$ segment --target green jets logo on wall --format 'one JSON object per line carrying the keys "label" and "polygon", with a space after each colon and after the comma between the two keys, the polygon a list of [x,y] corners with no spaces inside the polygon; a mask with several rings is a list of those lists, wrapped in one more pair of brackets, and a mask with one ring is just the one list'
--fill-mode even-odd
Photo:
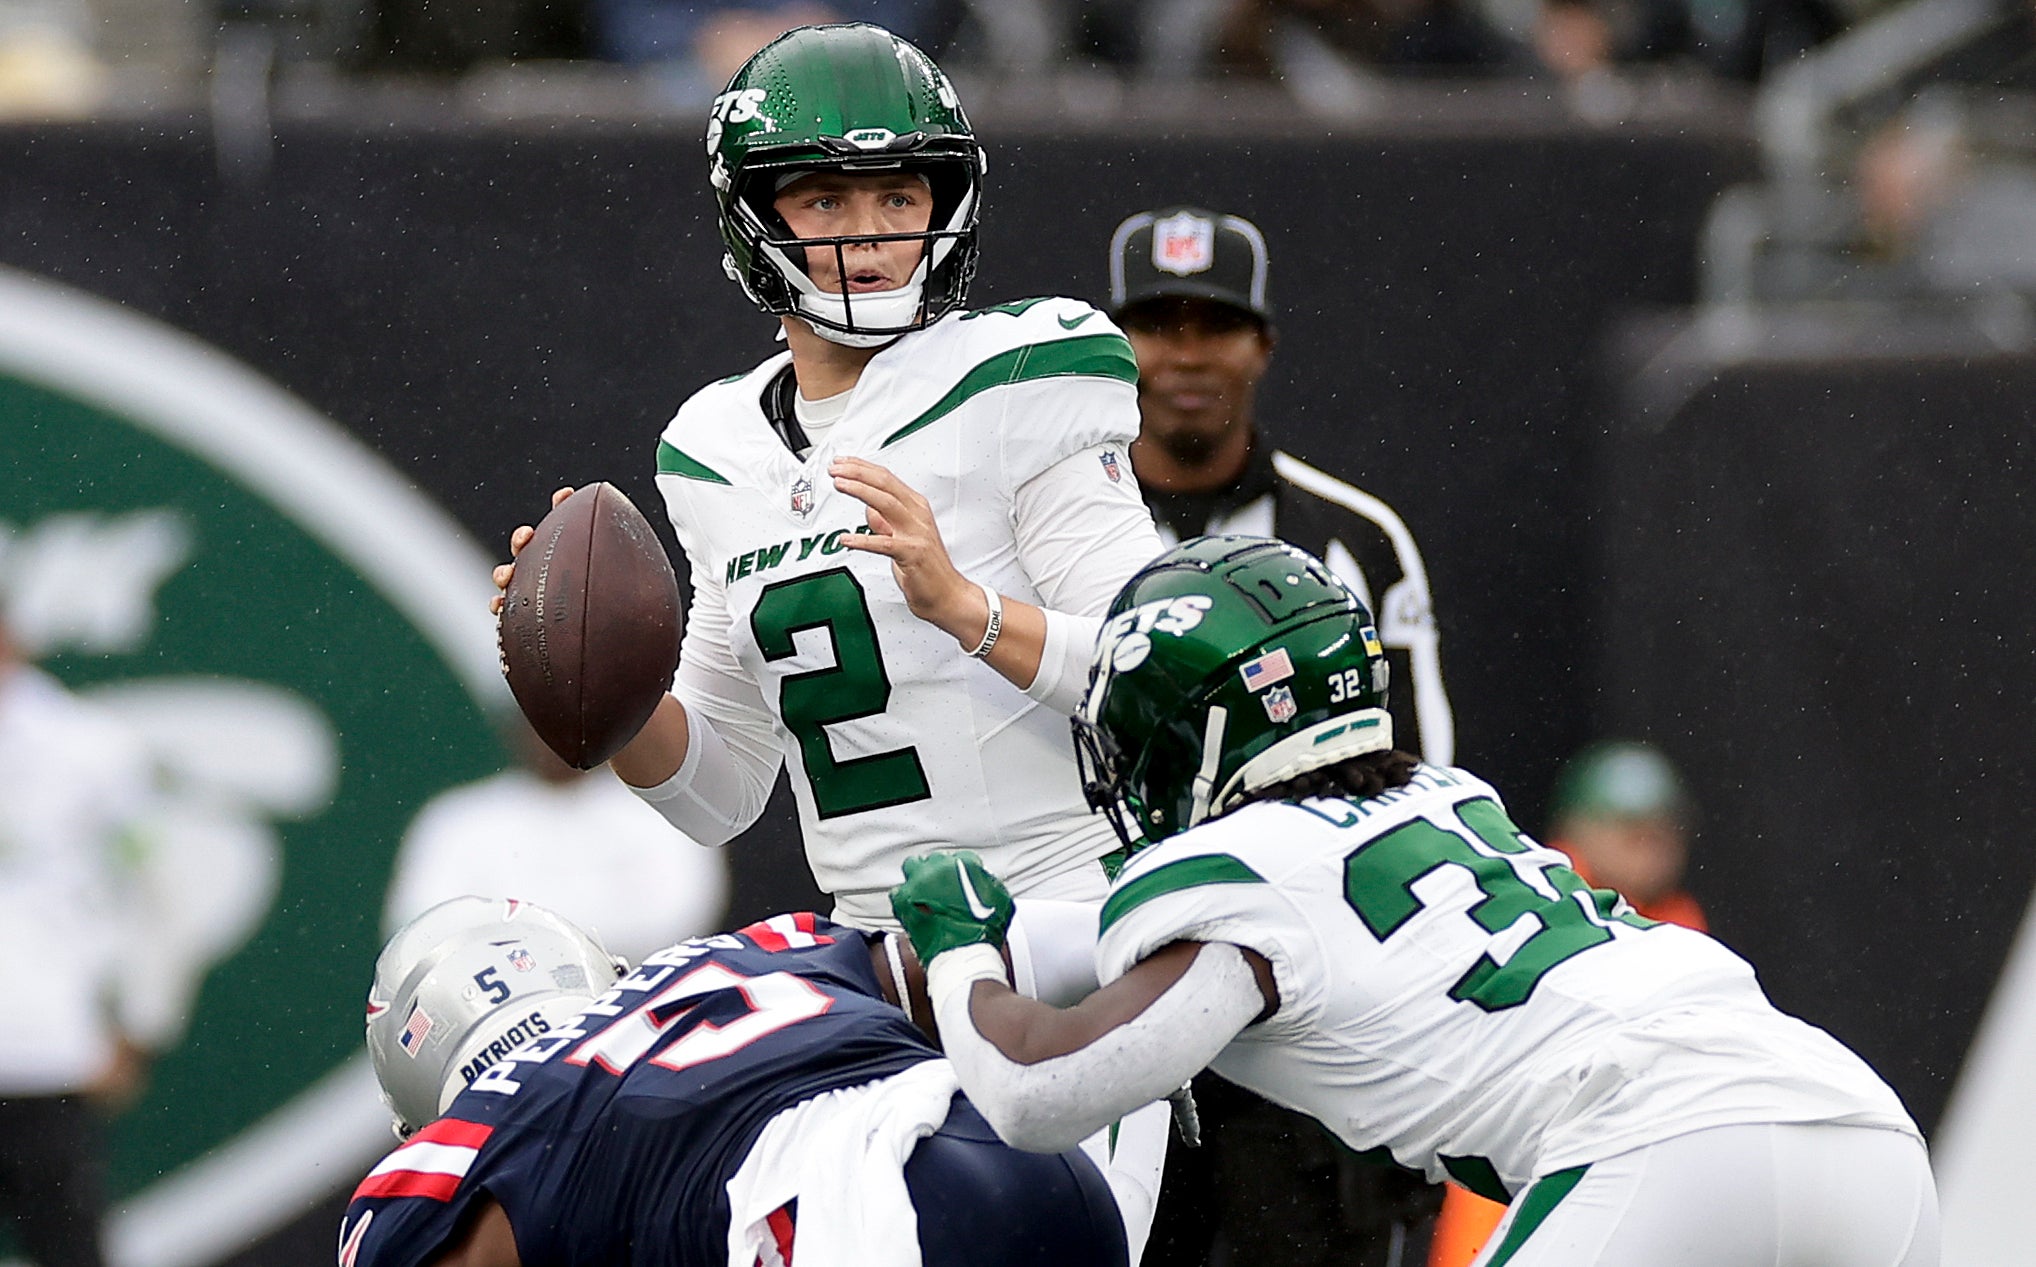
{"label": "green jets logo on wall", "polygon": [[154,914],[120,960],[182,1005],[140,1101],[118,1121],[112,1163],[116,1211],[107,1233],[114,1260],[157,1267],[204,1263],[229,1254],[354,1181],[392,1141],[363,1053],[361,1011],[392,861],[408,821],[434,792],[499,770],[504,758],[487,715],[505,698],[495,665],[486,556],[438,509],[330,421],[213,348],[111,304],[15,272],[0,271],[0,607],[48,671],[136,732],[156,760],[163,802],[137,862]]}

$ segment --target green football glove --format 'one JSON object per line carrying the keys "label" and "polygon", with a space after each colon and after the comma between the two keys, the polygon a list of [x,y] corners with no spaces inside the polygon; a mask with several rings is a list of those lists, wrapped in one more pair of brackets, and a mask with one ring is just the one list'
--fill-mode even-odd
{"label": "green football glove", "polygon": [[984,867],[979,857],[971,851],[943,851],[907,858],[903,864],[904,882],[890,891],[892,909],[910,939],[922,964],[929,964],[944,951],[979,943],[1001,948],[1015,909],[1007,888]]}

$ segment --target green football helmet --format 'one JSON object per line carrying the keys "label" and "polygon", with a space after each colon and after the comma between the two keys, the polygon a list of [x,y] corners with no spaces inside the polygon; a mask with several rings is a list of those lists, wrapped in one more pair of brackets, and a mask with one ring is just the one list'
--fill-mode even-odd
{"label": "green football helmet", "polygon": [[[947,76],[921,50],[880,27],[861,23],[796,28],[765,46],[738,71],[712,107],[705,137],[727,272],[765,313],[799,315],[824,337],[852,346],[878,346],[962,306],[976,268],[979,209],[985,157]],[[925,233],[798,240],[771,205],[784,178],[810,171],[860,172],[901,169],[924,176],[933,199],[932,219]],[[804,248],[911,237],[924,241],[919,269],[904,288],[859,295],[823,292],[806,273]]]}
{"label": "green football helmet", "polygon": [[1111,606],[1099,638],[1086,696],[1074,719],[1077,755],[1089,804],[1110,818],[1127,847],[1135,849],[1164,839],[1229,810],[1254,791],[1364,753],[1392,748],[1392,724],[1387,708],[1387,663],[1370,613],[1319,559],[1282,542],[1254,536],[1193,538],[1163,553],[1128,581]]}

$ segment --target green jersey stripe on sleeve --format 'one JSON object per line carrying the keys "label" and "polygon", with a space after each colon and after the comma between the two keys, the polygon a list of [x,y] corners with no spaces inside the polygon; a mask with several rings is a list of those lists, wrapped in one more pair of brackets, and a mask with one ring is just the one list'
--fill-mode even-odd
{"label": "green jersey stripe on sleeve", "polygon": [[1238,859],[1225,855],[1203,855],[1169,863],[1118,887],[1106,901],[1101,915],[1099,932],[1105,931],[1136,908],[1153,899],[1186,888],[1214,884],[1264,883],[1264,878]]}
{"label": "green jersey stripe on sleeve", "polygon": [[731,483],[726,477],[687,455],[666,441],[660,440],[657,449],[657,470],[659,474],[670,474],[698,481],[727,485]]}
{"label": "green jersey stripe on sleeve", "polygon": [[1126,338],[1110,332],[1011,348],[973,367],[932,407],[885,438],[881,447],[888,447],[941,419],[981,392],[1006,385],[1049,378],[1074,376],[1109,378],[1136,385],[1137,365]]}

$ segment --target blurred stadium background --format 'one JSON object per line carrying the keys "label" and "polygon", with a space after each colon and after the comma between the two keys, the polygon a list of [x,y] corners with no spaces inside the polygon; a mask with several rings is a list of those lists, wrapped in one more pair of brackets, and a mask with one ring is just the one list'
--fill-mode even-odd
{"label": "blurred stadium background", "polygon": [[[0,0],[0,593],[124,550],[138,524],[179,524],[129,637],[50,617],[49,666],[77,688],[170,677],[261,682],[311,708],[309,763],[284,795],[210,769],[266,834],[239,933],[193,959],[190,1016],[116,1136],[114,1254],[121,1267],[322,1261],[342,1197],[378,1149],[378,1109],[360,1076],[358,1015],[395,843],[430,793],[502,766],[483,566],[558,484],[610,479],[663,523],[652,479],[656,432],[694,386],[769,354],[771,327],[722,276],[698,141],[705,102],[734,63],[786,23],[834,16],[889,21],[949,66],[992,156],[979,305],[1045,292],[1102,297],[1108,233],[1129,211],[1184,200],[1251,216],[1269,235],[1281,347],[1262,422],[1282,445],[1392,501],[1427,551],[1462,762],[1510,790],[1531,825],[1562,757],[1605,733],[1653,739],[1686,767],[1704,812],[1691,888],[1781,1005],[1833,1030],[1886,1074],[1936,1141],[1953,1267],[2024,1261],[1997,1228],[2036,1169],[2022,1150],[2036,1112],[2012,1071],[2036,1057],[2036,968],[2016,948],[2036,869],[2028,758],[2036,669],[2030,404],[2036,387],[2036,8],[2026,0],[917,0],[702,5],[643,0]],[[785,804],[733,847],[731,920],[814,903]],[[227,754],[271,731],[212,733],[179,734]]]}

